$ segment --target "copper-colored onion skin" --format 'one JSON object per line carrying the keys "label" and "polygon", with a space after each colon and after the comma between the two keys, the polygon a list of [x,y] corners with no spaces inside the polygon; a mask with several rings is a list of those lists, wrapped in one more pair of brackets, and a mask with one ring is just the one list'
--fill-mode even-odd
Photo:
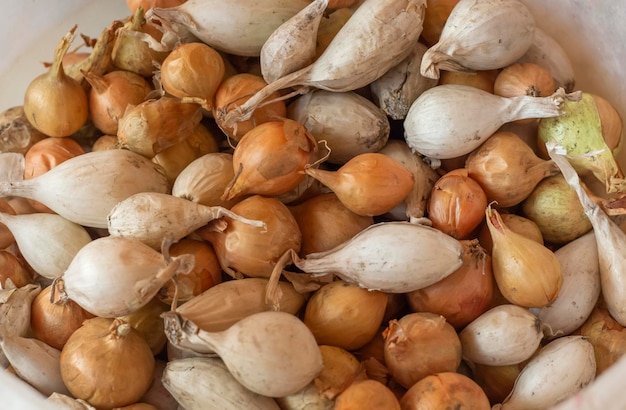
{"label": "copper-colored onion skin", "polygon": [[245,134],[238,143],[233,154],[233,168],[235,176],[231,183],[226,189],[222,198],[228,200],[245,195],[256,194],[270,196],[275,196],[287,193],[298,186],[305,177],[304,170],[306,165],[311,163],[313,153],[316,149],[316,143],[314,138],[303,125],[293,120],[285,118],[279,121],[269,121],[256,126]]}
{"label": "copper-colored onion skin", "polygon": [[48,171],[54,167],[67,160],[74,157],[85,153],[85,151],[78,142],[70,138],[50,137],[42,140],[34,144],[25,154],[25,162],[24,179],[30,179],[36,177]]}
{"label": "copper-colored onion skin", "polygon": [[587,337],[589,342],[593,345],[596,362],[596,376],[598,376],[620,359],[626,352],[626,329],[612,318],[603,300],[600,300],[585,323],[580,327],[580,335]]}
{"label": "copper-colored onion skin", "polygon": [[383,335],[385,339],[384,352],[386,365],[393,378],[405,388],[409,388],[420,380],[429,375],[436,373],[450,371],[456,371],[461,362],[461,343],[453,326],[448,323],[443,316],[427,312],[408,314],[397,320],[391,320]]}
{"label": "copper-colored onion skin", "polygon": [[433,227],[457,239],[463,239],[469,236],[481,223],[484,217],[484,210],[487,205],[487,196],[479,184],[469,176],[463,174],[463,170],[457,170],[442,176],[433,187],[428,204],[428,215]]}
{"label": "copper-colored onion skin", "polygon": [[323,286],[313,294],[307,303],[304,315],[304,322],[311,331],[320,345],[329,345],[351,350],[358,349],[370,341],[375,335],[381,325],[387,302],[386,294],[378,291],[370,291],[355,284],[337,280]]}
{"label": "copper-colored onion skin", "polygon": [[409,388],[400,401],[402,410],[428,410],[451,409],[478,410],[491,410],[491,405],[487,396],[480,386],[470,378],[462,374],[454,372],[442,372],[427,376]]}
{"label": "copper-colored onion skin", "polygon": [[448,71],[441,71],[439,82],[440,85],[447,84],[458,84],[471,86],[485,91],[490,93],[494,93],[494,86],[499,70],[478,70],[478,71],[471,73]]}
{"label": "copper-colored onion skin", "polygon": [[[4,224],[0,223],[0,249],[5,249],[11,245],[15,243],[15,239],[10,231]],[[16,211],[7,200],[0,198],[0,212],[6,213],[11,215],[15,215]]]}
{"label": "copper-colored onion skin", "polygon": [[[87,401],[96,408],[114,408],[136,403],[152,385],[155,360],[152,352],[146,341],[136,330],[129,326],[121,330],[122,322],[116,319],[108,319],[96,317],[88,320],[70,336],[61,353],[60,363],[62,379],[73,396]],[[126,334],[122,330],[128,330]]]}
{"label": "copper-colored onion skin", "polygon": [[325,185],[334,192],[346,207],[358,215],[373,216],[381,215],[391,210],[403,201],[413,188],[414,178],[412,173],[397,161],[387,155],[379,153],[363,153],[352,158],[336,171],[332,171],[313,168],[306,168],[305,172]]}
{"label": "copper-colored onion skin", "polygon": [[494,280],[491,267],[491,258],[476,240],[461,240],[464,249],[462,266],[450,275],[434,284],[422,289],[407,293],[408,302],[413,312],[430,312],[444,316],[448,322],[458,330],[468,324],[490,308],[494,292]]}
{"label": "copper-colored onion skin", "polygon": [[300,254],[302,256],[312,253],[326,251],[331,249],[350,239],[365,228],[373,224],[373,218],[369,216],[363,216],[355,214],[343,205],[336,195],[332,192],[319,194],[301,203],[289,207],[299,225],[302,236],[302,243]]}
{"label": "copper-colored onion skin", "polygon": [[526,62],[515,63],[505,68],[499,73],[494,85],[494,94],[506,97],[512,97],[526,95],[536,97],[545,97],[553,94],[556,90],[555,82],[548,70],[538,64]]}
{"label": "copper-colored onion skin", "polygon": [[9,280],[15,287],[19,288],[25,285],[33,282],[33,277],[23,264],[21,260],[14,254],[5,250],[0,250],[0,289],[10,289]]}
{"label": "copper-colored onion skin", "polygon": [[246,198],[232,207],[231,211],[240,216],[253,220],[259,220],[265,222],[266,228],[253,226],[225,217],[198,230],[197,233],[201,238],[210,242],[215,250],[223,270],[235,270],[246,276],[269,278],[276,262],[289,248],[298,253],[301,245],[301,235],[297,222],[287,207],[276,198],[254,195]]}
{"label": "copper-colored onion skin", "polygon": [[222,270],[217,256],[212,246],[207,242],[188,238],[184,238],[176,243],[172,244],[169,251],[171,256],[179,256],[185,254],[190,254],[194,255],[195,263],[194,268],[188,274],[178,274],[174,282],[170,281],[161,289],[157,295],[160,300],[167,303],[171,303],[176,292],[176,286],[178,286],[178,302],[184,302],[201,293],[215,285],[222,282]]}
{"label": "copper-colored onion skin", "polygon": [[[215,94],[215,102],[213,112],[214,117],[218,125],[228,137],[236,142],[240,140],[247,132],[259,124],[288,116],[285,102],[281,100],[273,102],[258,108],[253,113],[251,118],[245,121],[238,121],[235,128],[226,127],[220,120],[223,116],[217,115],[219,111],[227,111],[242,104],[258,91],[265,87],[267,84],[261,75],[249,73],[239,73],[224,79],[218,88]],[[268,101],[280,97],[280,93],[275,93],[268,97]]]}
{"label": "copper-colored onion skin", "polygon": [[372,379],[361,381],[356,381],[345,390],[336,398],[334,410],[353,410],[374,409],[397,410],[401,409],[399,402],[392,390],[380,382]]}
{"label": "copper-colored onion skin", "polygon": [[512,390],[516,380],[519,374],[528,361],[516,364],[503,366],[494,366],[479,364],[473,364],[472,369],[473,379],[483,390],[489,399],[491,403],[501,403],[509,395]]}
{"label": "copper-colored onion skin", "polygon": [[34,337],[57,349],[61,350],[74,331],[82,326],[82,323],[86,320],[95,316],[85,310],[72,300],[63,298],[58,294],[59,290],[55,290],[56,294],[51,302],[51,294],[54,285],[49,285],[42,290],[33,301],[31,305],[31,327]]}

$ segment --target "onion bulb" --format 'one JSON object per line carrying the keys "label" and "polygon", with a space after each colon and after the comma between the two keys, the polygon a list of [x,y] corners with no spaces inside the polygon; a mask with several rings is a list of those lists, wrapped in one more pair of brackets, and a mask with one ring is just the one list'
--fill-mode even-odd
{"label": "onion bulb", "polygon": [[451,12],[459,0],[428,0],[426,9],[421,37],[428,46],[431,46],[438,42],[439,39],[444,26]]}
{"label": "onion bulb", "polygon": [[499,290],[506,299],[514,304],[525,307],[543,307],[554,301],[557,296],[563,280],[561,267],[553,251],[531,239],[527,238],[512,231],[505,226],[498,211],[489,206],[486,210],[486,217],[493,244],[492,255],[493,271]]}
{"label": "onion bulb", "polygon": [[298,253],[301,245],[301,233],[297,223],[287,207],[277,199],[258,195],[254,195],[244,199],[232,207],[230,211],[242,217],[265,222],[265,228],[254,226],[226,217],[215,221],[196,231],[202,239],[207,240],[213,245],[223,270],[233,276],[244,275],[254,277],[269,277],[277,261],[287,250],[292,249]]}
{"label": "onion bulb", "polygon": [[508,66],[499,73],[494,85],[494,94],[506,97],[522,95],[527,95],[535,97],[547,96],[552,94],[557,89],[553,78],[548,70],[540,65],[532,63],[519,63],[519,62]]}
{"label": "onion bulb", "polygon": [[491,306],[494,290],[494,280],[492,271],[491,258],[476,240],[462,240],[463,250],[463,264],[455,272],[435,283],[425,288],[407,293],[408,304],[414,312],[430,312],[444,316],[451,325],[458,329],[462,328],[486,311]]}
{"label": "onion bulb", "polygon": [[440,72],[439,85],[450,84],[456,84],[470,86],[477,88],[490,93],[494,93],[494,87],[495,81],[499,72],[498,70],[476,70],[478,71],[468,72],[444,71]]}
{"label": "onion bulb", "polygon": [[58,284],[54,283],[44,288],[33,301],[31,307],[31,328],[35,337],[47,344],[57,349],[61,350],[73,332],[77,329],[81,327],[84,321],[94,317],[94,315],[86,311],[73,301],[63,295],[61,289],[57,289]]}
{"label": "onion bulb", "polygon": [[155,364],[155,359],[146,341],[129,324],[117,319],[94,318],[88,320],[70,336],[61,353],[61,375],[65,384],[74,397],[82,399],[97,408],[110,408],[124,406],[137,402],[148,389],[153,380],[153,371]]}
{"label": "onion bulb", "polygon": [[413,174],[397,161],[386,155],[378,153],[365,153],[356,156],[347,162],[336,171],[323,170],[310,167],[305,169],[305,173],[320,181],[334,192],[342,203],[349,209],[357,215],[372,216],[384,214],[403,201],[412,189],[414,179]]}
{"label": "onion bulb", "polygon": [[223,200],[231,200],[239,196],[250,194],[255,194],[269,196],[281,195],[297,187],[305,177],[304,171],[306,165],[310,164],[313,154],[317,149],[315,138],[309,133],[303,125],[291,119],[286,118],[281,120],[266,122],[254,127],[243,136],[235,148],[233,155],[233,167],[235,174],[234,178],[224,191]]}
{"label": "onion bulb", "polygon": [[487,195],[480,185],[472,177],[467,175],[467,170],[459,169],[446,174],[439,178],[434,185],[428,203],[428,217],[432,222],[433,227],[457,239],[465,239],[482,223],[484,210],[487,205]]}
{"label": "onion bulb", "polygon": [[580,335],[584,336],[593,345],[596,362],[596,376],[601,374],[618,361],[626,352],[626,329],[616,321],[612,317],[607,308],[604,301],[600,300],[580,328]]}
{"label": "onion bulb", "polygon": [[477,410],[490,410],[491,406],[488,397],[480,386],[470,378],[462,374],[454,372],[438,372],[424,378],[410,387],[400,400],[401,407],[405,410],[440,409],[448,409],[459,408]]}
{"label": "onion bulb", "polygon": [[225,66],[221,55],[210,46],[200,42],[181,43],[174,48],[162,62],[160,72],[161,84],[166,92],[178,98],[196,102],[209,112],[212,110],[214,95],[225,74]]}
{"label": "onion bulb", "polygon": [[[500,215],[505,225],[512,231],[535,241],[543,245],[544,243],[542,232],[535,222],[527,218],[517,214],[511,213],[501,213]],[[487,223],[483,224],[478,236],[479,241],[482,247],[491,255],[493,244]]]}
{"label": "onion bulb", "polygon": [[33,282],[33,277],[16,255],[6,250],[0,250],[0,289],[4,289],[19,288],[25,285]]}
{"label": "onion bulb", "polygon": [[456,371],[461,362],[461,342],[454,327],[447,322],[443,316],[427,312],[405,314],[399,319],[390,321],[388,327],[382,332],[385,339],[384,350],[385,363],[392,377],[404,387],[409,388],[425,377],[435,373],[450,371]]}
{"label": "onion bulb", "polygon": [[378,381],[370,379],[367,380],[357,381],[352,384],[335,399],[334,410],[353,410],[369,408],[376,409],[397,410],[401,409],[400,404],[393,391],[389,387]]}
{"label": "onion bulb", "polygon": [[363,346],[371,340],[381,326],[387,303],[387,297],[384,293],[377,291],[370,291],[340,280],[336,280],[323,286],[312,294],[306,305],[304,316],[304,322],[311,331],[319,345],[329,345],[339,347],[348,350],[354,350]]}
{"label": "onion bulb", "polygon": [[35,128],[44,134],[53,137],[67,137],[78,131],[87,121],[89,112],[87,95],[82,85],[72,78],[66,75],[62,64],[62,60],[73,40],[77,26],[74,26],[61,40],[56,47],[53,65],[44,73],[32,80],[25,91],[23,108],[27,119]]}

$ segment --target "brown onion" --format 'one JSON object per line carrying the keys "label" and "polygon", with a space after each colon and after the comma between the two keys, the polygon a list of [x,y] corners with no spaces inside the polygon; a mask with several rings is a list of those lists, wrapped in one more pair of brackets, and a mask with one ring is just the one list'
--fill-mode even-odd
{"label": "brown onion", "polygon": [[102,135],[96,139],[96,141],[92,144],[91,151],[99,151],[103,150],[116,149],[118,145],[118,140],[116,135]]}
{"label": "brown onion", "polygon": [[373,224],[373,218],[368,216],[361,216],[354,213],[345,207],[334,193],[322,193],[299,204],[289,207],[299,225],[302,236],[301,256],[316,252],[327,251],[350,239],[360,231]]}
{"label": "brown onion", "polygon": [[387,302],[387,298],[384,293],[377,291],[370,291],[353,284],[338,280],[323,286],[312,295],[306,305],[304,316],[304,322],[311,331],[320,345],[329,345],[343,348],[347,350],[353,350],[362,347],[372,339],[381,325]]}
{"label": "brown onion", "polygon": [[480,386],[470,378],[462,374],[454,372],[441,372],[427,376],[409,388],[400,401],[402,410],[468,409],[466,410],[490,410],[491,406],[488,398]]}
{"label": "brown onion", "polygon": [[[0,223],[0,249],[6,249],[11,245],[15,243],[15,239],[12,234],[10,230],[4,224]],[[0,212],[5,213],[12,215],[16,215],[16,211],[7,200],[0,198]]]}
{"label": "brown onion", "polygon": [[483,390],[492,403],[500,403],[509,395],[512,390],[516,380],[519,374],[528,361],[529,360],[516,364],[501,366],[495,366],[479,364],[472,364],[472,370],[473,378]]}
{"label": "brown onion", "polygon": [[512,97],[525,95],[536,97],[543,97],[551,95],[555,92],[556,88],[555,82],[548,70],[538,64],[527,62],[515,63],[504,68],[497,76],[494,86],[494,94],[506,97]]}
{"label": "brown onion", "polygon": [[407,293],[408,303],[414,312],[430,312],[444,316],[451,325],[458,329],[462,328],[490,308],[492,302],[494,289],[494,281],[491,264],[491,258],[481,246],[477,240],[462,240],[463,250],[463,265],[449,276],[425,288]]}
{"label": "brown onion", "polygon": [[85,153],[85,151],[75,139],[67,138],[60,138],[53,137],[43,139],[32,146],[25,154],[25,162],[24,179],[30,179],[43,174],[63,162],[69,159]]}
{"label": "brown onion", "polygon": [[345,206],[357,215],[370,216],[382,215],[392,209],[405,199],[412,189],[414,178],[412,173],[397,161],[386,155],[378,153],[365,153],[355,156],[336,171],[331,171],[313,168],[306,168],[305,172],[331,189]]}
{"label": "brown onion", "polygon": [[223,270],[233,276],[269,277],[277,261],[287,250],[291,249],[298,252],[301,245],[301,234],[296,221],[286,206],[277,199],[258,195],[254,195],[243,200],[232,207],[231,211],[242,217],[265,222],[266,228],[257,227],[226,217],[212,222],[197,231],[201,238],[208,241],[213,245]]}
{"label": "brown onion", "polygon": [[423,23],[423,29],[421,35],[421,37],[427,45],[431,46],[438,42],[440,36],[444,25],[454,7],[459,0],[426,0],[427,5]]}
{"label": "brown onion", "polygon": [[69,338],[75,330],[81,327],[84,321],[95,316],[85,310],[73,301],[64,296],[57,288],[59,284],[53,284],[44,288],[33,301],[31,308],[31,328],[35,337],[47,344],[57,349],[61,350]]}
{"label": "brown onion", "polygon": [[458,84],[471,86],[485,91],[490,93],[494,93],[494,84],[499,72],[498,70],[478,70],[478,71],[467,73],[468,72],[441,71],[439,82],[440,85],[447,84]]}
{"label": "brown onion", "polygon": [[400,410],[400,404],[393,391],[383,384],[375,380],[367,379],[369,380],[356,381],[345,390],[336,398],[335,403],[334,410],[362,410],[368,408],[373,409]]}
{"label": "brown onion", "polygon": [[228,200],[244,195],[253,194],[272,196],[284,194],[298,186],[305,177],[304,170],[306,165],[311,163],[313,153],[316,149],[316,141],[303,125],[291,119],[285,118],[278,121],[265,122],[253,128],[244,135],[236,146],[233,155],[233,168],[235,176],[224,192],[223,199]]}
{"label": "brown onion", "polygon": [[200,42],[191,42],[189,43],[182,43],[175,47],[162,62],[160,73],[162,86],[167,93],[179,98],[189,98],[200,104],[205,110],[212,111],[214,95],[225,74],[225,65],[220,53],[208,45]]}
{"label": "brown onion", "polygon": [[162,302],[157,298],[152,298],[147,304],[130,314],[119,318],[131,325],[145,339],[154,355],[159,354],[166,347],[167,338],[165,334],[164,323],[160,315],[170,309],[169,305]]}
{"label": "brown onion", "polygon": [[149,345],[141,335],[127,323],[117,319],[97,318],[86,320],[70,337],[61,352],[60,364],[63,381],[74,397],[85,400],[96,408],[110,408],[128,405],[137,402],[149,388],[153,380],[155,360]]}
{"label": "brown onion", "polygon": [[91,119],[96,127],[105,134],[116,135],[118,128],[118,123],[129,105],[133,106],[139,104],[144,101],[152,88],[146,79],[139,75],[129,71],[119,70],[115,70],[101,76],[88,72],[84,74],[91,87],[89,94],[89,110]]}
{"label": "brown onion", "polygon": [[[529,219],[520,215],[511,213],[501,213],[501,217],[505,225],[512,231],[535,241],[541,244],[544,244],[543,235],[536,223]],[[483,224],[478,236],[479,241],[483,248],[491,255],[493,244],[487,223]]]}
{"label": "brown onion", "polygon": [[187,301],[217,284],[222,282],[222,271],[216,254],[211,245],[205,242],[188,238],[184,238],[170,246],[169,252],[171,256],[177,256],[185,254],[190,254],[194,256],[195,263],[193,268],[188,274],[178,274],[174,283],[172,280],[164,285],[157,295],[160,300],[166,303],[172,303],[175,294],[179,302]]}
{"label": "brown onion", "polygon": [[466,170],[459,169],[444,175],[435,182],[427,205],[428,217],[432,222],[433,227],[457,239],[463,239],[467,237],[483,222],[484,210],[487,205],[487,197],[485,192],[477,182],[467,174]]}
{"label": "brown onion", "polygon": [[[286,105],[284,100],[277,100],[256,109],[249,120],[238,122],[235,128],[226,127],[220,119],[224,117],[216,114],[219,112],[232,109],[242,104],[256,93],[267,85],[262,76],[249,73],[238,73],[223,80],[219,86],[215,94],[215,107],[213,111],[214,118],[221,129],[228,137],[236,142],[240,140],[246,133],[256,126],[266,122],[286,117],[287,113]],[[268,97],[268,101],[276,99],[280,97],[280,93],[274,93]]]}
{"label": "brown onion", "polygon": [[456,371],[461,362],[461,343],[454,327],[447,322],[443,316],[427,312],[408,314],[397,320],[392,320],[383,334],[385,338],[384,352],[386,365],[394,379],[404,387],[409,388],[423,378],[435,373]]}
{"label": "brown onion", "polygon": [[595,94],[591,94],[596,104],[601,123],[602,131],[606,144],[613,153],[616,157],[622,148],[623,121],[619,113],[613,105],[607,99]]}

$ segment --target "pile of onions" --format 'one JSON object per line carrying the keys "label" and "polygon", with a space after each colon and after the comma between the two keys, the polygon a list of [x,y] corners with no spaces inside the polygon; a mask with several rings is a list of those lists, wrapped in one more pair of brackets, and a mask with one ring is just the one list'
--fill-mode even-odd
{"label": "pile of onions", "polygon": [[548,407],[576,393],[626,353],[626,290],[619,276],[625,266],[626,235],[618,224],[626,213],[626,179],[616,160],[624,125],[616,108],[605,98],[574,88],[573,72],[563,50],[539,28],[521,0],[266,0],[127,0],[130,16],[111,23],[96,40],[83,36],[84,46],[69,50],[78,28],[72,27],[57,45],[51,65],[25,89],[24,104],[0,116],[0,362],[44,395],[73,407],[105,409],[252,408],[292,410],[310,408],[360,409],[495,408]]}

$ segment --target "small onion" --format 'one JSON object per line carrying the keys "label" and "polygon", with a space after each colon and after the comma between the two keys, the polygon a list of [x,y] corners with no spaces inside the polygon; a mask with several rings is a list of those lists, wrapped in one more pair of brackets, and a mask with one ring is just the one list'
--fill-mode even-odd
{"label": "small onion", "polygon": [[491,406],[488,398],[483,390],[477,383],[468,377],[462,374],[454,372],[440,372],[428,376],[419,381],[409,388],[405,394],[401,398],[400,403],[403,410],[444,409],[455,409],[490,410]]}
{"label": "small onion", "polygon": [[47,344],[57,349],[61,350],[69,338],[75,330],[81,327],[84,321],[94,317],[94,315],[86,311],[73,301],[63,296],[59,290],[57,290],[58,284],[53,284],[44,288],[35,298],[31,306],[31,328],[35,337]]}
{"label": "small onion", "polygon": [[357,381],[352,384],[336,398],[334,410],[353,410],[370,408],[374,409],[397,410],[401,409],[400,404],[393,391],[389,388],[380,382],[375,380],[369,379],[370,380]]}
{"label": "small onion", "polygon": [[468,72],[442,71],[440,74],[439,85],[448,84],[457,84],[471,86],[485,91],[490,93],[494,93],[494,84],[499,72],[498,70],[479,70],[472,72]]}
{"label": "small onion", "polygon": [[432,222],[433,227],[457,239],[465,239],[482,223],[484,210],[487,205],[487,195],[480,185],[473,178],[467,174],[467,170],[458,169],[444,175],[435,182],[427,205],[428,217]]}
{"label": "small onion", "polygon": [[154,355],[158,355],[166,347],[167,338],[164,332],[164,323],[160,315],[169,310],[169,305],[162,302],[157,298],[153,298],[147,304],[128,315],[119,318],[133,327],[145,339]]}
{"label": "small onion", "polygon": [[6,250],[0,250],[0,289],[10,289],[13,287],[19,288],[25,285],[33,282],[33,278],[30,272],[26,268],[19,258],[14,254]]}
{"label": "small onion", "polygon": [[320,345],[329,345],[351,350],[357,349],[363,346],[371,340],[381,326],[387,303],[387,298],[384,293],[377,291],[369,291],[358,286],[339,280],[337,280],[323,286],[313,294],[307,303],[304,315],[304,322],[311,331]]}
{"label": "small onion", "polygon": [[[544,244],[543,235],[536,223],[529,219],[520,215],[512,213],[501,213],[501,217],[505,225],[512,231],[537,242],[537,243]],[[485,222],[480,230],[478,238],[481,245],[490,255],[492,251],[493,244],[488,225]]]}
{"label": "small onion", "polygon": [[491,258],[476,240],[462,240],[463,250],[463,265],[454,272],[436,283],[422,289],[407,293],[408,303],[414,312],[429,312],[443,315],[452,326],[458,329],[463,327],[485,312],[491,306],[494,290],[494,280],[491,265]]}
{"label": "small onion", "polygon": [[580,329],[580,335],[584,336],[593,346],[596,362],[596,375],[597,377],[618,361],[626,352],[626,329],[613,318],[609,312],[604,301],[600,300]]}
{"label": "small onion", "polygon": [[72,334],[63,348],[60,361],[62,378],[70,392],[77,398],[85,400],[96,408],[110,408],[124,406],[137,402],[148,389],[153,380],[153,371],[155,364],[155,359],[146,341],[129,324],[117,319],[94,318],[88,320]]}
{"label": "small onion", "polygon": [[461,343],[455,329],[447,322],[443,316],[432,313],[425,312],[421,313],[410,313],[397,320],[392,320],[383,334],[385,339],[384,350],[385,363],[394,379],[407,389],[425,377],[438,372],[456,371],[461,362]]}
{"label": "small onion", "polygon": [[423,25],[423,29],[421,35],[421,37],[428,46],[434,45],[438,41],[444,26],[452,10],[459,0],[428,0]]}
{"label": "small onion", "polygon": [[551,95],[557,88],[550,72],[542,66],[534,63],[526,62],[521,63],[520,62],[509,65],[499,73],[494,85],[494,93],[501,96],[508,97],[523,95],[538,97]]}

